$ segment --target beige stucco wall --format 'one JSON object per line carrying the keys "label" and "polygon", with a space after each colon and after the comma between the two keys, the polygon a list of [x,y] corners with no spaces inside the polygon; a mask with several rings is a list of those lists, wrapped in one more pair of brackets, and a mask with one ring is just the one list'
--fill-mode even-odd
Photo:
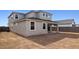
{"label": "beige stucco wall", "polygon": [[26,24],[27,26],[26,22],[22,22],[15,24],[11,29],[11,31],[21,35],[26,36]]}
{"label": "beige stucco wall", "polygon": [[[11,15],[9,19],[9,23],[12,22],[19,20],[22,20],[24,17],[24,15],[15,13]],[[15,15],[18,15],[18,19],[15,19]]]}
{"label": "beige stucco wall", "polygon": [[23,17],[24,19],[24,15],[20,14],[16,14],[18,15],[18,20],[22,19]]}
{"label": "beige stucco wall", "polygon": [[[52,15],[49,14],[44,12],[41,12],[37,13],[33,12],[28,14],[27,13],[26,18],[34,17],[47,20],[51,20],[52,18],[51,19]],[[49,15],[47,18],[46,14]],[[45,16],[42,15],[45,14]]]}
{"label": "beige stucco wall", "polygon": [[[25,21],[15,24],[11,29],[11,31],[19,34],[25,36],[38,35],[43,34],[47,34],[48,33],[47,29],[47,22],[45,21],[39,21],[35,20],[27,19],[27,21]],[[35,30],[30,30],[30,22],[35,22]],[[46,25],[46,29],[43,29],[43,23],[45,23]]]}
{"label": "beige stucco wall", "polygon": [[[40,12],[38,15],[39,18],[47,20],[51,20],[51,15],[47,13]],[[50,15],[48,16],[50,17],[46,17],[46,14]],[[45,14],[45,16],[42,15]]]}
{"label": "beige stucco wall", "polygon": [[[28,29],[26,29],[28,36],[31,35],[37,35],[44,34],[48,33],[47,29],[47,22],[43,21],[39,21],[31,20],[30,21],[26,21],[27,24],[28,22],[28,26],[25,27]],[[35,30],[30,30],[30,22],[35,22]],[[43,23],[45,23],[46,25],[46,29],[43,29]]]}
{"label": "beige stucco wall", "polygon": [[33,12],[28,14],[24,17],[28,18],[32,17],[36,17],[36,14]]}

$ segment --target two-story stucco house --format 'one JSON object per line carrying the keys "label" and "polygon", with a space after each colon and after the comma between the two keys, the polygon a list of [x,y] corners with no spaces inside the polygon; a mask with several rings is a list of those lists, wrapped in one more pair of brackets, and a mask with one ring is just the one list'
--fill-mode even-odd
{"label": "two-story stucco house", "polygon": [[35,35],[46,34],[52,32],[52,26],[56,26],[57,28],[57,32],[59,30],[58,27],[59,26],[63,25],[64,23],[64,26],[72,26],[74,22],[74,20],[72,19],[65,20],[63,21],[64,20],[60,21],[53,21],[52,18],[52,14],[45,11],[31,11],[27,13],[24,13],[12,12],[8,18],[9,20],[9,24],[8,22],[9,26],[9,27],[11,31],[24,36],[28,36]]}
{"label": "two-story stucco house", "polygon": [[44,11],[31,11],[27,13],[24,13],[12,12],[8,18],[9,18],[9,27],[11,31],[19,34],[25,36],[38,35],[42,34],[46,34],[52,31],[51,27],[52,29],[51,25],[56,23],[52,21],[52,14]]}

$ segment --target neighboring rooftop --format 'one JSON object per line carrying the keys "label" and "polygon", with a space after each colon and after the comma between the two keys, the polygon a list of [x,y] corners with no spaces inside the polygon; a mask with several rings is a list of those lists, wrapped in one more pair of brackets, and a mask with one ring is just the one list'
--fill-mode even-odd
{"label": "neighboring rooftop", "polygon": [[60,20],[56,21],[57,23],[61,25],[64,24],[75,24],[75,23],[74,19],[66,19],[64,20]]}

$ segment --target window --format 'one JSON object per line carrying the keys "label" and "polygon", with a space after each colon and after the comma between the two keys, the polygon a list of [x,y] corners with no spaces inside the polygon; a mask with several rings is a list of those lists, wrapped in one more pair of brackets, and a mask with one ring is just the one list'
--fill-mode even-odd
{"label": "window", "polygon": [[46,17],[49,17],[51,15],[47,14],[46,13]]}
{"label": "window", "polygon": [[44,12],[43,15],[44,16],[45,16]]}
{"label": "window", "polygon": [[35,25],[34,27],[35,23],[33,22],[31,22],[31,30],[34,30],[35,29]]}
{"label": "window", "polygon": [[46,27],[45,23],[43,23],[43,29],[47,28]]}
{"label": "window", "polygon": [[15,19],[18,19],[18,15],[15,15]]}

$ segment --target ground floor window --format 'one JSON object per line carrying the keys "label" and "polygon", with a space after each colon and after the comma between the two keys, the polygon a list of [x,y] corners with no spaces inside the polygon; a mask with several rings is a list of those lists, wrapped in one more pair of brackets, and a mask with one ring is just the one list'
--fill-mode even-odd
{"label": "ground floor window", "polygon": [[32,22],[29,24],[31,25],[30,29],[33,30],[35,29],[35,24],[36,23]]}
{"label": "ground floor window", "polygon": [[46,29],[46,25],[47,24],[43,23],[43,29]]}

